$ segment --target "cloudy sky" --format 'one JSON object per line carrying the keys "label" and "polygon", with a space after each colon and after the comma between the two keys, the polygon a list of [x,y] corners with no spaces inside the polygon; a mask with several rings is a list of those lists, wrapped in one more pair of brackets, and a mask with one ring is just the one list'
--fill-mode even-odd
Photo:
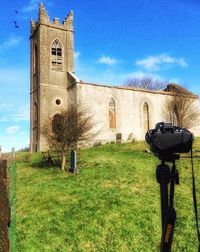
{"label": "cloudy sky", "polygon": [[[125,80],[131,77],[141,77],[148,74],[158,79],[181,83],[195,93],[200,94],[200,6],[199,0],[123,0],[83,0],[79,1],[75,0],[43,0],[50,18],[58,17],[63,21],[70,9],[74,11],[75,18],[74,22],[75,32],[75,49],[76,75],[84,81],[117,85],[123,84]],[[29,28],[30,18],[37,19],[38,5],[40,1],[36,0],[20,1],[2,1],[0,12],[1,35],[0,40],[0,84],[1,88],[0,97],[0,144],[5,152],[14,146],[18,149],[29,145]],[[15,21],[19,28],[15,28]]]}

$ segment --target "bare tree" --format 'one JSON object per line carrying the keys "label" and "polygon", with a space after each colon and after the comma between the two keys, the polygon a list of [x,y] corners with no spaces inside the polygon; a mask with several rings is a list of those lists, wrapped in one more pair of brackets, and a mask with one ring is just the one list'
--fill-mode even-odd
{"label": "bare tree", "polygon": [[126,86],[140,88],[150,90],[162,90],[166,88],[167,84],[167,82],[166,81],[162,81],[154,79],[150,76],[147,75],[142,78],[130,78],[125,81],[124,85]]}
{"label": "bare tree", "polygon": [[64,170],[66,162],[66,155],[69,149],[77,145],[77,142],[87,140],[92,136],[91,130],[93,126],[92,121],[92,117],[87,115],[86,109],[77,108],[73,106],[66,110],[58,114],[54,115],[54,117],[47,120],[44,124],[42,128],[41,132],[49,144],[49,148],[56,151],[61,153],[62,162],[61,165],[61,169]]}
{"label": "bare tree", "polygon": [[167,101],[165,105],[165,111],[164,111],[166,119],[170,122],[178,126],[186,128],[191,128],[195,126],[196,126],[199,121],[200,111],[198,96],[195,95],[186,89],[176,84],[169,84],[165,90],[166,91],[171,92],[172,96]]}

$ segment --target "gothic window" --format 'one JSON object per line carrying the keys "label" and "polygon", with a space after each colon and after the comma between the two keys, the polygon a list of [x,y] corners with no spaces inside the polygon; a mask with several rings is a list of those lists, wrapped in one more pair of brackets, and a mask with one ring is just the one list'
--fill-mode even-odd
{"label": "gothic window", "polygon": [[36,43],[34,46],[33,62],[33,74],[35,74],[37,72],[38,64],[37,65],[38,59],[38,51]]}
{"label": "gothic window", "polygon": [[177,126],[177,123],[178,119],[177,121],[178,117],[177,119],[178,113],[178,109],[177,104],[173,104],[173,103],[172,101],[171,106],[170,110],[171,110],[169,114],[170,114],[170,117],[168,119],[173,125]]}
{"label": "gothic window", "polygon": [[63,66],[62,48],[62,46],[58,39],[56,39],[52,44],[51,50],[51,54],[52,60],[51,59],[52,65],[52,69],[58,70],[62,70]]}
{"label": "gothic window", "polygon": [[147,103],[145,102],[143,106],[143,122],[144,132],[147,132],[149,129],[149,107]]}
{"label": "gothic window", "polygon": [[109,128],[116,128],[116,113],[115,102],[113,98],[111,98],[109,102]]}
{"label": "gothic window", "polygon": [[38,106],[36,102],[35,101],[33,110],[34,116],[33,123],[34,137],[35,140],[38,141],[38,136],[39,138],[38,133]]}

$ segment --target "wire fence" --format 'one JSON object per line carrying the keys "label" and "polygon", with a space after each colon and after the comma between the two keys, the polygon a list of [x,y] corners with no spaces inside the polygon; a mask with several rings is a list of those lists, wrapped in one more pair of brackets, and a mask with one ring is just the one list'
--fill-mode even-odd
{"label": "wire fence", "polygon": [[0,160],[0,252],[8,252],[10,251],[15,252],[15,242],[16,218],[15,214],[16,206],[16,167],[15,162],[14,160],[10,161],[8,166],[8,160],[4,159],[5,160]]}
{"label": "wire fence", "polygon": [[11,214],[11,221],[9,229],[10,250],[11,252],[15,252],[16,250],[16,163],[13,159],[9,164],[8,166],[9,180],[9,198]]}
{"label": "wire fence", "polygon": [[3,252],[9,252],[10,247],[8,231],[8,228],[10,224],[10,212],[9,201],[8,190],[9,190],[8,186],[9,182],[8,183],[7,164],[7,160],[1,160],[0,163],[0,251]]}

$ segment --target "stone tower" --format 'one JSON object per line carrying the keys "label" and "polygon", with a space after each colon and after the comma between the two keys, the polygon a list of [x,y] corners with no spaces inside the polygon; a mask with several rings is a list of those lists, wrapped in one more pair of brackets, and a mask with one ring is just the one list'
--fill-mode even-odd
{"label": "stone tower", "polygon": [[30,27],[30,39],[31,69],[30,73],[31,77],[30,79],[31,83],[30,90],[31,116],[31,138],[30,143],[31,151],[36,151],[45,149],[45,140],[40,133],[42,125],[49,117],[54,115],[68,106],[68,93],[67,89],[70,85],[74,70],[74,42],[73,19],[73,14],[72,10],[61,24],[58,18],[56,18],[51,22],[43,4],[41,3],[39,7],[38,17],[38,21],[31,20]]}

